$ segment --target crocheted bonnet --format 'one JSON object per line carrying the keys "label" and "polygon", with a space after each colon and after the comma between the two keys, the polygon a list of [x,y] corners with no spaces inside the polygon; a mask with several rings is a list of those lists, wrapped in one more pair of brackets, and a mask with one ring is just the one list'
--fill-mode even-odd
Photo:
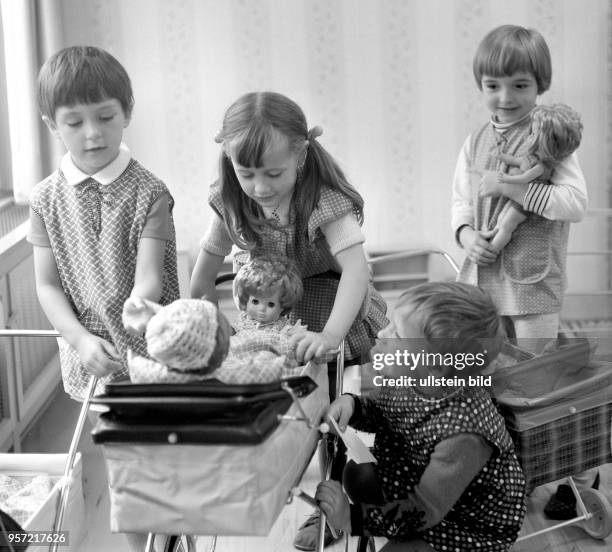
{"label": "crocheted bonnet", "polygon": [[220,324],[220,313],[215,305],[209,301],[197,299],[180,299],[161,308],[148,323],[145,336],[149,355],[159,362],[175,370],[210,372],[217,368],[227,353],[228,339],[225,335],[218,335],[220,329],[225,333],[224,324]]}

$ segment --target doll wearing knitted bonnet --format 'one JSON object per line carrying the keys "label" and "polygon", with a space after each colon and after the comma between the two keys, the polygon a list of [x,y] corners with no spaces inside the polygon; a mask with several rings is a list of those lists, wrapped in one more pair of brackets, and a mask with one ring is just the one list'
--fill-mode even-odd
{"label": "doll wearing knitted bonnet", "polygon": [[180,299],[163,307],[144,299],[137,317],[124,314],[124,324],[134,331],[141,326],[146,327],[145,336],[149,358],[131,354],[127,357],[130,378],[133,383],[182,383],[199,382],[214,379],[230,384],[266,383],[279,380],[288,364],[287,358],[281,355],[267,342],[249,345],[248,355],[243,344],[237,343],[236,353],[229,353],[231,328],[226,318],[212,302],[206,300],[192,299]]}
{"label": "doll wearing knitted bonnet", "polygon": [[[549,179],[557,164],[577,149],[581,141],[583,125],[577,112],[565,104],[555,104],[553,105],[538,105],[531,111],[531,134],[527,143],[527,150],[524,156],[516,157],[503,153],[498,153],[497,158],[511,169],[508,175],[501,170],[497,176],[499,183],[516,184],[527,184],[535,180],[545,181]],[[491,245],[501,251],[510,241],[515,228],[526,219],[526,215],[516,203],[508,202],[498,216],[497,232],[491,240]]]}
{"label": "doll wearing knitted bonnet", "polygon": [[231,328],[228,321],[215,305],[209,301],[196,299],[180,299],[164,306],[145,300],[135,303],[139,312],[124,313],[124,326],[135,333],[145,328],[145,337],[149,358],[133,355],[128,356],[128,367],[131,381],[135,383],[184,383],[211,379],[228,353]]}

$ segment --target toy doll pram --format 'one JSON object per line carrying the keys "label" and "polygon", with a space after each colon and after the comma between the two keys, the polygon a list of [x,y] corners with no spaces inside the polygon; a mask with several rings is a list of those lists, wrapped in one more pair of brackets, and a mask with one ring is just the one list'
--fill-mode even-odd
{"label": "toy doll pram", "polygon": [[317,446],[322,412],[328,402],[326,366],[308,363],[300,376],[288,378],[283,383],[236,386],[214,383],[171,387],[166,384],[107,386],[107,393],[91,400],[112,409],[101,416],[93,434],[94,442],[102,445],[109,478],[112,531],[167,534],[266,536],[311,459]]}
{"label": "toy doll pram", "polygon": [[[40,508],[34,513],[23,527],[25,531],[33,531],[41,535],[46,531],[48,535],[43,542],[28,540],[27,546],[35,541],[37,547],[48,545],[48,549],[55,552],[60,546],[64,549],[75,549],[83,537],[84,525],[84,500],[81,479],[81,457],[77,449],[87,415],[88,403],[81,410],[67,454],[22,454],[8,453],[0,455],[0,468],[6,469],[12,474],[24,475],[41,474],[56,476],[63,472]],[[60,336],[55,330],[3,329],[0,333],[0,338],[36,337],[55,338]],[[1,545],[0,550],[20,550],[26,548],[14,537],[5,547]],[[92,379],[88,393],[90,397],[95,387],[95,379]],[[17,533],[22,539],[25,533]]]}
{"label": "toy doll pram", "polygon": [[[213,536],[213,548],[218,536],[267,536],[284,505],[296,495],[308,499],[295,488],[316,451],[322,429],[324,433],[323,447],[333,452],[333,439],[321,424],[323,412],[329,401],[327,366],[311,362],[297,369],[300,373],[271,384],[229,385],[213,380],[196,384],[123,384],[107,385],[105,394],[91,399],[92,403],[104,405],[109,411],[101,415],[92,433],[94,442],[101,445],[108,473],[111,510],[110,523],[112,532],[149,533],[146,549],[152,550],[155,534],[165,536],[165,550],[192,550],[195,544],[189,535]],[[341,393],[344,361],[342,345],[338,354],[336,387]],[[327,454],[324,477],[330,476],[332,456]],[[322,522],[319,541],[322,551],[325,526]],[[217,279],[217,284],[232,277],[228,275]]]}
{"label": "toy doll pram", "polygon": [[555,350],[534,357],[519,349],[506,348],[505,353],[519,358],[519,362],[495,370],[493,377],[496,398],[515,446],[525,475],[528,492],[537,486],[568,477],[568,482],[576,497],[578,514],[575,518],[553,525],[535,533],[521,535],[517,542],[564,526],[582,522],[581,527],[594,538],[605,539],[612,531],[612,506],[604,494],[595,489],[577,490],[571,476],[612,461],[611,436],[612,404],[612,362],[592,358],[595,342],[584,339],[569,339]]}

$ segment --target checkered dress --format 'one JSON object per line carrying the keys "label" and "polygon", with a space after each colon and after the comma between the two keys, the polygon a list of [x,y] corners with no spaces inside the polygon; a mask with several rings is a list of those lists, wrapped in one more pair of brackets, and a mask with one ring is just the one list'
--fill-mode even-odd
{"label": "checkered dress", "polygon": [[[319,202],[308,220],[308,240],[303,233],[297,231],[296,219],[293,207],[290,215],[289,224],[283,226],[273,219],[267,219],[260,235],[260,242],[254,249],[237,253],[234,258],[234,269],[237,270],[253,256],[270,253],[283,254],[295,261],[304,279],[304,294],[302,300],[294,306],[289,316],[290,322],[294,323],[300,320],[311,331],[318,332],[322,331],[330,315],[336,295],[339,269],[320,227],[325,224],[341,218],[354,210],[352,202],[343,193],[327,188],[323,188]],[[345,339],[345,359],[350,360],[369,351],[379,330],[389,324],[386,315],[386,302],[370,283],[360,310]],[[224,210],[219,182],[211,186],[209,198],[210,205],[222,219]]]}
{"label": "checkered dress", "polygon": [[[514,232],[511,240],[492,265],[479,267],[466,258],[458,279],[463,282],[474,284],[489,292],[502,315],[515,316],[519,315],[559,313],[566,284],[565,267],[570,222],[548,220],[534,213],[525,211],[527,218]],[[501,133],[497,132],[489,122],[472,136],[470,167],[476,171],[491,170],[497,171],[506,168],[494,156],[499,150],[519,158],[529,135],[531,120],[527,118]],[[510,200],[502,196],[493,198],[479,196],[478,179],[472,178],[475,229],[481,231],[491,230],[496,226],[499,215]]]}
{"label": "checkered dress", "polygon": [[[168,194],[170,209],[174,201],[163,183],[132,158],[124,172],[112,183],[102,186],[90,178],[74,186],[67,184],[60,169],[35,187],[31,197],[31,209],[42,221],[46,229],[64,291],[80,323],[92,333],[113,343],[122,359],[122,369],[100,380],[99,391],[104,383],[128,378],[126,357],[128,348],[146,357],[146,344],[143,338],[127,335],[121,320],[122,308],[134,285],[137,252],[140,239],[150,208],[161,194]],[[76,399],[83,399],[90,375],[83,368],[77,353],[64,339],[58,338],[64,389]],[[168,239],[164,259],[163,288],[160,303],[167,304],[179,297],[173,220],[170,214],[172,240]]]}
{"label": "checkered dress", "polygon": [[[457,393],[438,399],[426,399],[416,394],[413,389],[387,387],[374,399],[360,399],[361,415],[354,425],[358,429],[377,432],[372,451],[378,462],[375,466],[377,479],[381,484],[385,502],[383,506],[368,506],[364,508],[364,532],[401,541],[419,536],[436,550],[446,550],[455,552],[502,551],[508,550],[517,537],[525,512],[525,481],[503,418],[499,415],[486,392],[473,387],[459,388]],[[472,433],[483,437],[495,448],[491,458],[473,480],[443,520],[433,527],[422,529],[422,516],[411,508],[407,499],[419,481],[437,444],[460,433]]]}

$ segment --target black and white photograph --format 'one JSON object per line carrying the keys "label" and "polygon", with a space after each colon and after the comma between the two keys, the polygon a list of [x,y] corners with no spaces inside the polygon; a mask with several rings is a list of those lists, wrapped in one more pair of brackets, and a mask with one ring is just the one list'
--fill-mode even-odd
{"label": "black and white photograph", "polygon": [[6,0],[0,4],[0,551],[142,552],[598,552],[612,549],[612,0]]}

